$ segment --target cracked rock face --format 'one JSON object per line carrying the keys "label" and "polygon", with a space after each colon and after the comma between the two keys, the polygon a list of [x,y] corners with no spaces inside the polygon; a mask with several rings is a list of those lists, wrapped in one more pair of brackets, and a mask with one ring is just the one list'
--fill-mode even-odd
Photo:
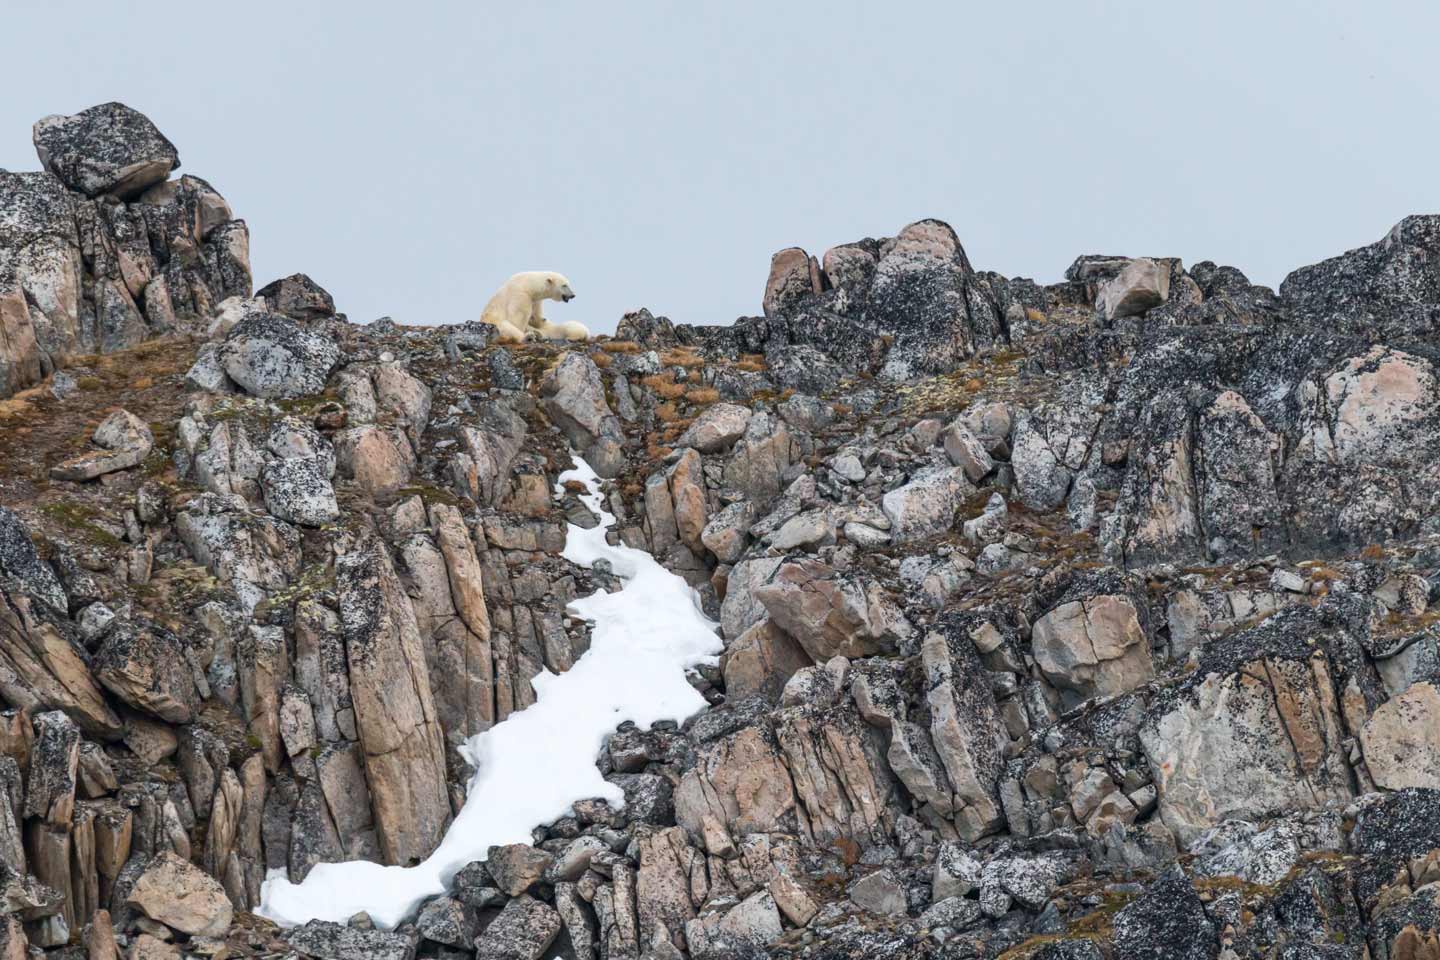
{"label": "cracked rock face", "polygon": [[1037,662],[1049,681],[1083,699],[1096,696],[1109,697],[1129,691],[1154,676],[1148,639],[1140,626],[1134,607],[1127,598],[1107,594],[1063,604],[1047,613],[1034,624],[1033,643]]}
{"label": "cracked rock face", "polygon": [[[1440,940],[1440,740],[1440,582],[1439,220],[1408,217],[1381,241],[1292,273],[1277,294],[1227,266],[1162,257],[1082,256],[1056,285],[977,271],[948,225],[926,219],[887,237],[774,256],[759,316],[701,328],[636,310],[615,339],[494,346],[491,327],[346,323],[329,293],[302,273],[251,290],[247,232],[212,186],[194,177],[122,183],[92,196],[61,171],[0,175],[0,391],[6,394],[0,504],[0,954],[446,958],[923,957],[1428,957]],[[688,585],[724,648],[683,674],[695,698],[590,734],[577,771],[535,757],[538,775],[603,781],[425,892],[408,917],[337,916],[280,930],[260,917],[267,878],[323,881],[322,863],[414,864],[437,850],[476,778],[492,768],[484,734],[526,717],[557,675],[589,669],[593,625],[575,615],[577,598],[635,587],[625,557],[578,564],[566,548],[577,528],[648,553]],[[579,455],[600,471],[607,528],[566,472]],[[74,136],[67,142],[102,167],[110,147]]]}

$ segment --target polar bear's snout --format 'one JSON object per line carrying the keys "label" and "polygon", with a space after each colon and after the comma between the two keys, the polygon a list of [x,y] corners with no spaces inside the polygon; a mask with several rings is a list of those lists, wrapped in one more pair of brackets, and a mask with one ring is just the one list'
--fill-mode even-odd
{"label": "polar bear's snout", "polygon": [[561,297],[562,302],[568,302],[575,298],[575,294],[568,289],[562,292]]}

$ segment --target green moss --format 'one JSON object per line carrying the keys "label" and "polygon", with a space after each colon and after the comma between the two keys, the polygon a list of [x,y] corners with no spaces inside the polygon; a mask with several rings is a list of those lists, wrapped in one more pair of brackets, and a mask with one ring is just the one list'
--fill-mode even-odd
{"label": "green moss", "polygon": [[454,507],[461,507],[464,503],[454,492],[448,489],[428,484],[423,484],[401,488],[396,493],[396,501],[419,495],[427,506],[436,503]]}
{"label": "green moss", "polygon": [[108,530],[94,522],[99,512],[86,504],[61,501],[43,505],[40,509],[41,513],[79,538],[97,546],[120,547],[122,540]]}

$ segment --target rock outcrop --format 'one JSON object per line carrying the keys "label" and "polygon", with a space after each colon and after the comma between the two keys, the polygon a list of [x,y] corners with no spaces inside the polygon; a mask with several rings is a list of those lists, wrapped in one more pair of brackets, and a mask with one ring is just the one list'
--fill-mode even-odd
{"label": "rock outcrop", "polygon": [[[0,621],[0,956],[578,958],[760,957],[1415,958],[1440,955],[1440,830],[1440,530],[1438,218],[1408,217],[1379,242],[1293,273],[1275,293],[1228,267],[1164,257],[1082,256],[1051,286],[976,270],[951,227],[932,219],[814,256],[793,247],[774,256],[757,317],[699,328],[636,310],[609,340],[496,346],[488,328],[347,324],[329,292],[301,273],[251,291],[244,226],[203,180],[169,180],[177,152],[141,115],[112,104],[36,125],[44,173],[0,173],[0,394]],[[266,878],[325,879],[317,864],[351,859],[404,867],[435,852],[488,756],[482,734],[523,715],[555,676],[585,669],[593,632],[572,601],[625,586],[632,554],[579,565],[569,537],[602,522],[578,484],[558,481],[579,454],[599,472],[610,542],[645,550],[689,585],[724,646],[685,674],[705,710],[585,741],[606,794],[543,813],[397,918],[333,917],[282,929],[262,917]]]}

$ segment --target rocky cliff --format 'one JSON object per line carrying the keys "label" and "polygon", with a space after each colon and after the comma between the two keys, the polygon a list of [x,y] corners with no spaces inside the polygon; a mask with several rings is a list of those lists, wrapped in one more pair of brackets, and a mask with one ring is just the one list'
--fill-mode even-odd
{"label": "rocky cliff", "polygon": [[[0,956],[430,958],[1030,957],[1035,958],[1440,958],[1440,347],[1440,217],[1409,217],[1377,242],[1294,272],[1273,292],[1232,268],[1160,257],[1081,256],[1053,286],[975,270],[952,228],[932,219],[814,256],[793,248],[774,255],[759,317],[696,328],[638,311],[599,341],[495,346],[489,328],[347,324],[326,291],[301,274],[252,292],[244,227],[208,183],[178,178],[176,148],[135,111],[113,103],[35,126],[43,172],[0,176],[0,516]],[[623,569],[565,559],[567,538],[602,521],[579,483],[556,483],[579,456],[601,476],[611,541],[647,551],[693,586],[724,647],[689,680],[710,706],[681,723],[619,726],[593,760],[619,803],[583,797],[523,843],[495,846],[389,929],[366,916],[281,927],[259,915],[267,878],[301,883],[320,862],[417,863],[437,849],[477,773],[476,738],[536,703],[535,677],[567,673],[587,655],[593,632],[572,602],[623,587]]]}

